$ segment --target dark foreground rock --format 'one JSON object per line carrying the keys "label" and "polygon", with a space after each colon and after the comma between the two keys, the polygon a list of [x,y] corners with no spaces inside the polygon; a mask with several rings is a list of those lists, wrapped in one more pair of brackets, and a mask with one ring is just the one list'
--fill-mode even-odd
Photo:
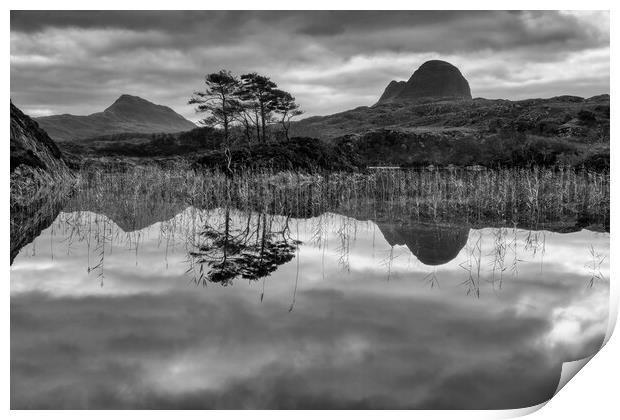
{"label": "dark foreground rock", "polygon": [[10,203],[11,218],[10,235],[11,242],[10,251],[10,263],[25,244],[29,243],[51,224],[64,204],[76,182],[76,176],[63,159],[62,153],[46,132],[39,127],[37,123],[27,116],[11,103],[10,115],[11,119],[10,132],[10,186],[11,190]]}
{"label": "dark foreground rock", "polygon": [[19,110],[16,106],[11,103],[10,149],[11,189],[11,202],[22,199],[32,199],[43,190],[64,184],[73,182],[76,178],[63,159],[62,153],[55,143],[37,123]]}

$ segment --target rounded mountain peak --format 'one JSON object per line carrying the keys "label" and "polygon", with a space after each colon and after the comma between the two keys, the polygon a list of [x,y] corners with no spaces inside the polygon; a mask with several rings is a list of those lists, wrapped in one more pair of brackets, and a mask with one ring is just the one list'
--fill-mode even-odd
{"label": "rounded mountain peak", "polygon": [[458,68],[450,63],[442,60],[429,60],[425,62],[417,69],[420,70],[435,70],[439,69],[446,68],[454,69],[458,71]]}
{"label": "rounded mountain peak", "polygon": [[471,91],[468,83],[457,67],[447,62],[439,60],[431,60],[424,63],[416,70],[408,81],[406,86],[398,97],[415,99],[424,98],[439,98],[472,99]]}
{"label": "rounded mountain peak", "polygon": [[378,103],[399,102],[404,102],[422,99],[471,99],[472,97],[469,84],[457,67],[445,61],[439,60],[430,60],[422,64],[413,74],[407,82],[393,82],[389,84]]}

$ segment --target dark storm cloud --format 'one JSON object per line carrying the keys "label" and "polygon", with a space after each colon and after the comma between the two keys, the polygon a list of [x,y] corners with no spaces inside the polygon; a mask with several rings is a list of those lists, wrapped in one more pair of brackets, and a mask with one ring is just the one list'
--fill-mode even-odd
{"label": "dark storm cloud", "polygon": [[[419,37],[389,37],[385,41],[377,37],[375,44],[384,48],[417,52],[428,51],[428,42],[432,40],[434,48],[445,52],[478,50],[482,48],[501,48],[533,45],[539,47],[549,44],[564,44],[569,48],[597,45],[609,41],[608,34],[596,31],[593,25],[584,24],[575,16],[556,12],[462,11],[312,11],[298,12],[276,11],[148,11],[13,11],[11,15],[11,27],[13,31],[36,32],[51,28],[107,29],[112,28],[139,31],[160,31],[176,35],[178,42],[171,41],[170,46],[188,47],[186,36],[194,37],[194,43],[199,44],[206,41],[194,36],[198,34],[210,34],[209,42],[233,42],[248,35],[244,31],[251,28],[275,27],[283,33],[325,38],[348,34],[357,35],[364,39],[369,34],[403,30],[413,32],[424,31],[422,46]],[[452,36],[436,36],[443,33]]]}
{"label": "dark storm cloud", "polygon": [[[239,72],[254,70],[268,74],[285,89],[292,91],[309,114],[324,114],[373,103],[391,79],[406,79],[426,59],[443,58],[456,64],[469,80],[474,96],[522,98],[525,93],[540,96],[567,94],[592,95],[609,91],[609,13],[539,11],[535,12],[479,11],[72,11],[12,11],[11,16],[11,93],[14,101],[32,113],[67,112],[82,114],[101,110],[122,93],[134,94],[171,106],[184,115],[195,119],[191,107],[186,104],[187,97],[197,88],[204,73],[224,68]],[[524,90],[512,88],[517,83],[523,84]]]}

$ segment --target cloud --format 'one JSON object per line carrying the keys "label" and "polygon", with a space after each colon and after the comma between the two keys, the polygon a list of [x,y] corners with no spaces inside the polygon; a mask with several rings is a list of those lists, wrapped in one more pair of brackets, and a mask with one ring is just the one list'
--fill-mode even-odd
{"label": "cloud", "polygon": [[27,109],[44,109],[59,113],[89,114],[104,109],[122,93],[134,94],[170,106],[186,117],[195,120],[199,118],[186,102],[193,91],[200,88],[203,74],[225,68],[240,73],[252,70],[269,75],[283,88],[292,92],[309,116],[327,114],[374,103],[390,80],[406,80],[426,59],[442,58],[456,64],[469,80],[474,96],[515,99],[572,94],[587,96],[609,92],[609,12],[505,11],[263,11],[252,12],[227,11],[11,11],[11,97],[17,105]]}

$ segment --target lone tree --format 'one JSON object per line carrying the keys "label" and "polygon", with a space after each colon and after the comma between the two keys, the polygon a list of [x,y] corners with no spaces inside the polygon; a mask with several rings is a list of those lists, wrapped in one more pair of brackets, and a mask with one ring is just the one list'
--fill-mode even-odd
{"label": "lone tree", "polygon": [[238,100],[236,94],[239,88],[239,81],[229,70],[220,70],[219,72],[209,74],[205,76],[205,83],[206,87],[204,91],[196,91],[189,101],[189,104],[197,104],[196,112],[210,114],[201,122],[207,126],[216,127],[221,126],[224,131],[224,136],[226,144],[228,144],[230,128],[233,122],[235,113],[238,107]]}

